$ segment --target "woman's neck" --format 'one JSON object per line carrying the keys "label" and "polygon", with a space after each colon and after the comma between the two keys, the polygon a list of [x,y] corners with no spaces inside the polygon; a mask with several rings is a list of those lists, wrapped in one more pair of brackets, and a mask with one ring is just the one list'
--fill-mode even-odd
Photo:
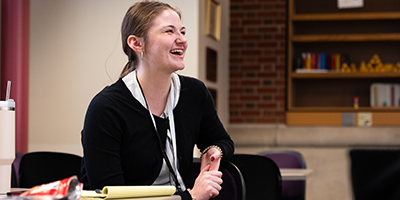
{"label": "woman's neck", "polygon": [[149,108],[152,114],[159,116],[163,114],[167,102],[170,89],[171,81],[171,74],[159,73],[155,72],[151,72],[148,70],[141,68],[137,68],[137,78],[140,84]]}

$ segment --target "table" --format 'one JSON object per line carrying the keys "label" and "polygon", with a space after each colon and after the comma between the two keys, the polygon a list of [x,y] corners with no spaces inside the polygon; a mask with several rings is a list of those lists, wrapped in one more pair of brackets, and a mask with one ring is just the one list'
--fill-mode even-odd
{"label": "table", "polygon": [[311,169],[296,169],[286,168],[282,168],[280,169],[282,180],[306,180],[306,178],[314,171]]}
{"label": "table", "polygon": [[[181,197],[178,195],[173,195],[171,196],[165,196],[151,197],[135,198],[117,199],[120,200],[181,200]],[[81,198],[81,200],[104,200],[101,198]]]}
{"label": "table", "polygon": [[[152,197],[138,198],[120,199],[118,200],[181,200],[181,197],[178,195],[173,195],[171,196],[164,196]],[[29,189],[23,188],[11,188],[11,192],[25,191]],[[102,200],[102,198],[81,198],[81,200]]]}

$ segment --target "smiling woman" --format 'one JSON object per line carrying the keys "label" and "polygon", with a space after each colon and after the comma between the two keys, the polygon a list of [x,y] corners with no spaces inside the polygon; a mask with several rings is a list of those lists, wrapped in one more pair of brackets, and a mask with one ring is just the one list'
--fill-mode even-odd
{"label": "smiling woman", "polygon": [[[165,3],[154,1],[140,1],[128,9],[123,21],[121,31],[123,47],[124,51],[128,57],[128,62],[122,71],[120,79],[113,84],[105,88],[93,98],[88,108],[82,133],[82,143],[84,154],[82,165],[82,181],[87,189],[96,189],[112,185],[175,185],[177,193],[185,200],[194,198],[199,200],[212,198],[218,195],[222,184],[222,173],[218,171],[221,163],[229,160],[234,151],[233,142],[220,121],[214,106],[212,97],[203,83],[196,79],[176,74],[176,70],[182,70],[185,66],[184,59],[188,43],[185,36],[186,28],[182,25],[180,11]],[[193,156],[192,152],[195,145],[202,151],[201,171],[197,177],[191,177],[191,172]]]}

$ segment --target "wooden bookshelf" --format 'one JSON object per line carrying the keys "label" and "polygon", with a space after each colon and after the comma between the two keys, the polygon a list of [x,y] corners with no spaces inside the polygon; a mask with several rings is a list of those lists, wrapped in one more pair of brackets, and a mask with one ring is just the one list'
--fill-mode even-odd
{"label": "wooden bookshelf", "polygon": [[[373,126],[400,126],[400,120],[393,120],[393,116],[400,119],[400,107],[370,107],[370,85],[375,82],[386,83],[400,83],[400,72],[348,73],[343,73],[335,71],[330,71],[326,73],[296,73],[294,62],[296,54],[303,52],[323,52],[327,54],[341,53],[350,55],[358,67],[361,61],[368,62],[375,53],[379,55],[383,63],[395,63],[400,61],[400,28],[396,28],[400,22],[400,1],[394,0],[382,0],[378,2],[373,0],[364,0],[364,8],[338,10],[336,6],[337,0],[288,0],[288,39],[287,64],[288,68],[287,75],[287,125],[306,125],[341,126],[343,113],[356,113],[364,112],[371,113],[374,120]],[[353,105],[354,96],[359,97],[359,108],[355,109]]]}

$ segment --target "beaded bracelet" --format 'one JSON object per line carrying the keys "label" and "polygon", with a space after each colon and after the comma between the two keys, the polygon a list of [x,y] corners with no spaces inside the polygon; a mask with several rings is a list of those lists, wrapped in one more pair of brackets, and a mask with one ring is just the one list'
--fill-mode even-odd
{"label": "beaded bracelet", "polygon": [[201,152],[201,154],[200,159],[209,149],[214,148],[215,148],[220,151],[221,155],[220,157],[222,160],[223,154],[222,149],[218,146],[214,145],[210,145],[212,146],[209,146]]}

